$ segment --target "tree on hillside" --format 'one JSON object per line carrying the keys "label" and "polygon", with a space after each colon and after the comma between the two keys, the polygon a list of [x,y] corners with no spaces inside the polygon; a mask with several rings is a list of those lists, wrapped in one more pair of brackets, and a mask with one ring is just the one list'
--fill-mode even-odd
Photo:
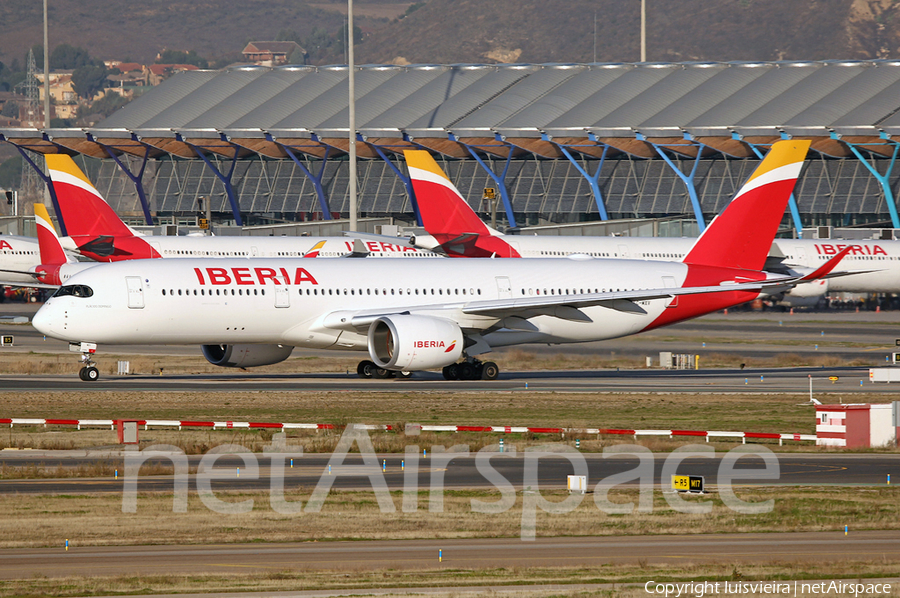
{"label": "tree on hillside", "polygon": [[92,114],[99,114],[105,117],[114,113],[129,101],[117,93],[111,92],[107,92],[101,98],[94,102],[89,106],[83,106],[79,108],[77,113],[78,117],[83,117]]}
{"label": "tree on hillside", "polygon": [[174,50],[164,50],[159,55],[155,64],[190,64],[202,69],[208,69],[209,65],[207,60],[197,54],[195,50],[191,50],[187,52]]}
{"label": "tree on hillside", "polygon": [[72,75],[72,81],[74,90],[79,96],[88,100],[92,98],[103,88],[108,75],[108,71],[105,66],[86,65],[75,69]]}
{"label": "tree on hillside", "polygon": [[50,57],[50,68],[54,70],[73,70],[82,67],[96,64],[96,61],[92,59],[87,51],[79,47],[74,47],[68,44],[61,44],[52,51]]}

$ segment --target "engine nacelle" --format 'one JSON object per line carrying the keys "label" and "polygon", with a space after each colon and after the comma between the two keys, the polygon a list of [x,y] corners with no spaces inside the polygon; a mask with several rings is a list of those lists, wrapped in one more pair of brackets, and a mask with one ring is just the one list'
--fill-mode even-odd
{"label": "engine nacelle", "polygon": [[803,283],[797,285],[789,291],[785,293],[785,297],[804,298],[816,298],[821,297],[828,292],[829,284],[828,279],[821,279]]}
{"label": "engine nacelle", "polygon": [[289,357],[294,347],[287,345],[239,344],[237,345],[202,345],[201,349],[203,355],[211,364],[222,367],[238,367],[242,368],[269,365],[281,362]]}
{"label": "engine nacelle", "polygon": [[378,367],[391,370],[413,371],[440,368],[457,362],[462,355],[463,347],[463,334],[457,323],[447,319],[424,316],[402,315],[392,315],[379,318],[371,324],[368,333],[368,348],[371,359]]}
{"label": "engine nacelle", "polygon": [[418,248],[429,250],[433,250],[439,247],[440,243],[433,236],[426,234],[421,235],[415,235],[410,237],[410,244]]}

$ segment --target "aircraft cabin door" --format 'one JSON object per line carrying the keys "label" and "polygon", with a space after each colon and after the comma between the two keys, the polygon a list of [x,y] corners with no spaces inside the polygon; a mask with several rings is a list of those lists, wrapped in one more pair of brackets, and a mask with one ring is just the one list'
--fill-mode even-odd
{"label": "aircraft cabin door", "polygon": [[144,299],[141,277],[126,277],[126,282],[128,294],[128,308],[133,309],[142,309],[144,306]]}
{"label": "aircraft cabin door", "polygon": [[251,256],[253,257],[257,257],[259,256],[258,252],[258,248],[255,246],[251,246]]}
{"label": "aircraft cabin door", "polygon": [[618,257],[621,258],[629,258],[629,251],[627,245],[622,244],[618,244]]}
{"label": "aircraft cabin door", "polygon": [[799,265],[806,266],[808,265],[806,253],[805,248],[801,246],[795,246],[795,263]]}
{"label": "aircraft cabin door", "polygon": [[289,294],[290,288],[286,286],[278,285],[274,287],[275,293],[275,308],[290,308],[290,303]]}
{"label": "aircraft cabin door", "polygon": [[508,298],[512,298],[512,293],[511,288],[510,281],[508,277],[495,277],[496,281],[498,293],[498,298],[503,299]]}
{"label": "aircraft cabin door", "polygon": [[[663,283],[663,287],[667,289],[672,288],[678,288],[675,278],[671,276],[663,276],[662,279]],[[678,296],[674,296],[666,306],[666,308],[672,308],[678,306]]]}

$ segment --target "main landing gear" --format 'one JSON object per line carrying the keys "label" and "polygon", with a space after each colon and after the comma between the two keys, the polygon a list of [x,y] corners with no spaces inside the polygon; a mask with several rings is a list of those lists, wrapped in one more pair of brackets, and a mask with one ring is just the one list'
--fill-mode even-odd
{"label": "main landing gear", "polygon": [[364,360],[359,363],[357,369],[357,373],[361,378],[372,379],[388,379],[392,378],[407,379],[412,376],[412,372],[387,370],[379,367],[373,362],[368,360]]}
{"label": "main landing gear", "polygon": [[459,363],[450,365],[443,368],[442,373],[446,380],[496,380],[499,375],[499,368],[495,362],[482,362],[476,359],[472,359]]}
{"label": "main landing gear", "polygon": [[[499,375],[499,368],[495,362],[482,362],[476,359],[472,359],[463,362],[449,365],[442,369],[443,377],[447,380],[496,380]],[[411,372],[387,370],[379,367],[372,361],[364,360],[358,364],[357,371],[358,377],[369,379],[387,379],[392,378],[407,379],[413,376]]]}

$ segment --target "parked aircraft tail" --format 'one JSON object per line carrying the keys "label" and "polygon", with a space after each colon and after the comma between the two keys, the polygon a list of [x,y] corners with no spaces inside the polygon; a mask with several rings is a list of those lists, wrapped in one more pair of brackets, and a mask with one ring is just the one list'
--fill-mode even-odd
{"label": "parked aircraft tail", "polygon": [[444,252],[453,257],[520,257],[517,251],[504,240],[499,232],[485,225],[428,152],[421,150],[405,150],[404,153],[423,225]]}
{"label": "parked aircraft tail", "polygon": [[68,258],[61,244],[47,209],[44,204],[34,203],[34,211],[41,261],[41,265],[47,266],[54,265],[61,265],[69,262]]}
{"label": "parked aircraft tail", "polygon": [[46,154],[46,160],[49,174],[56,193],[60,212],[57,216],[64,222],[67,231],[80,253],[97,261],[108,262],[130,259],[162,257],[148,243],[134,233],[117,215],[69,155],[61,154]]}

